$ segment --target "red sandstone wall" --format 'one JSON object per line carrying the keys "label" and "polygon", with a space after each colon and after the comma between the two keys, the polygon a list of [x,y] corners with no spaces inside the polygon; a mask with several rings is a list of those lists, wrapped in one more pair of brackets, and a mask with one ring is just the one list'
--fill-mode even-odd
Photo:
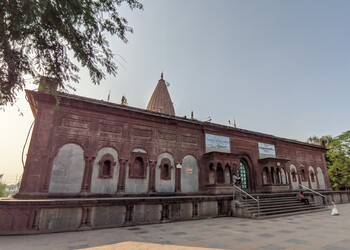
{"label": "red sandstone wall", "polygon": [[[246,161],[248,166],[249,186],[250,191],[259,191],[262,187],[262,169],[266,166],[270,168],[279,163],[275,161],[264,164],[259,161],[257,142],[269,143],[275,145],[277,158],[286,159],[279,167],[284,168],[290,180],[289,168],[291,164],[295,165],[298,171],[304,168],[313,167],[320,167],[325,177],[325,184],[328,189],[329,185],[324,156],[325,152],[322,148],[257,133],[180,118],[174,118],[156,113],[152,114],[141,110],[79,97],[61,98],[57,108],[56,99],[47,94],[28,91],[33,107],[37,107],[36,121],[29,149],[20,195],[48,195],[53,162],[60,148],[65,145],[71,143],[79,145],[84,150],[85,170],[83,176],[81,192],[85,194],[89,194],[91,186],[94,161],[100,148],[114,148],[118,153],[120,170],[118,180],[118,192],[124,192],[126,182],[128,177],[127,168],[133,159],[132,149],[141,148],[147,152],[146,160],[148,175],[147,180],[143,185],[147,185],[149,191],[155,191],[155,168],[159,155],[166,152],[172,155],[176,165],[182,162],[185,156],[194,156],[198,167],[198,173],[199,191],[207,190],[208,178],[208,170],[210,162],[229,164],[231,173],[239,166],[240,159]],[[203,156],[205,150],[204,133],[211,133],[230,137],[231,154],[207,154]],[[175,190],[181,192],[181,169],[176,169]]]}

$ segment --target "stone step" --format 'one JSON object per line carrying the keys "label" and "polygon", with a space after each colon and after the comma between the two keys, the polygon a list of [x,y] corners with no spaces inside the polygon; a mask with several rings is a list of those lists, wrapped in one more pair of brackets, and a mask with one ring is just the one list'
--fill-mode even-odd
{"label": "stone step", "polygon": [[[301,204],[303,205],[296,206],[292,206],[274,207],[266,207],[260,208],[259,207],[260,212],[279,212],[284,211],[301,210],[308,210],[318,208],[325,208],[317,205],[309,205]],[[255,207],[253,208],[247,208],[248,210],[249,211],[253,213],[257,213],[258,209],[259,208]]]}
{"label": "stone step", "polygon": [[[322,207],[311,207],[306,209],[304,208],[295,209],[289,210],[271,211],[267,211],[260,212],[259,217],[265,217],[269,216],[282,217],[286,215],[287,214],[299,213],[299,214],[312,212],[319,211],[323,211],[327,210],[326,208]],[[257,211],[256,213],[253,213],[254,218],[255,217],[259,216],[258,215]]]}
{"label": "stone step", "polygon": [[[295,199],[289,200],[288,200],[283,199],[274,201],[266,200],[259,200],[259,204],[284,204],[282,203],[290,204],[301,203],[300,201]],[[243,200],[242,202],[248,205],[251,204],[257,204],[257,201],[253,200]]]}
{"label": "stone step", "polygon": [[297,215],[304,214],[312,213],[317,212],[330,211],[330,209],[328,208],[322,207],[324,208],[315,209],[311,210],[293,211],[286,213],[282,213],[272,214],[268,215],[264,214],[259,217],[255,217],[255,219],[270,219],[284,217]]}
{"label": "stone step", "polygon": [[[265,209],[277,209],[290,208],[294,208],[305,207],[305,204],[303,203],[298,203],[296,204],[292,204],[294,205],[288,204],[271,204],[261,205],[259,206],[260,210]],[[253,210],[258,208],[257,204],[256,206],[244,206],[249,210]],[[309,203],[312,205],[315,205],[311,203]]]}
{"label": "stone step", "polygon": [[273,194],[254,194],[253,197],[259,197],[259,216],[258,213],[258,205],[256,201],[248,197],[242,197],[241,203],[242,205],[250,215],[251,218],[259,219],[264,218],[281,217],[289,215],[307,213],[318,211],[323,211],[328,209],[324,207],[326,206],[319,205],[313,202],[310,202],[310,205],[306,205],[298,200],[296,197],[296,193],[277,193]]}

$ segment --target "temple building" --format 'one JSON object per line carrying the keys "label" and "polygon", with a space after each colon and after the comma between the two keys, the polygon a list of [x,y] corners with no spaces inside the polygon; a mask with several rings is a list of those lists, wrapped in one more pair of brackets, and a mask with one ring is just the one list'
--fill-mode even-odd
{"label": "temple building", "polygon": [[299,184],[318,190],[330,189],[325,160],[325,148],[315,145],[222,125],[175,116],[175,111],[162,73],[161,77],[150,99],[146,110],[73,95],[59,93],[60,102],[58,109],[55,104],[56,100],[51,94],[43,92],[26,91],[36,121],[28,154],[22,185],[18,196],[32,197],[99,196],[116,196],[120,193],[127,194],[170,193],[232,193],[232,176],[237,173],[242,179],[242,187],[249,192],[275,192],[299,189]]}
{"label": "temple building", "polygon": [[[233,127],[177,116],[162,72],[161,77],[150,99],[146,109],[129,106],[124,96],[121,104],[97,100],[75,95],[57,92],[53,94],[48,91],[26,91],[27,96],[35,121],[20,189],[16,200],[6,203],[6,209],[0,205],[0,218],[6,218],[6,222],[0,228],[0,235],[5,232],[20,233],[34,233],[99,228],[165,221],[184,220],[230,214],[233,188],[233,174],[241,177],[241,188],[248,194],[290,192],[300,189],[299,184],[314,190],[330,190],[326,164],[324,147]],[[19,199],[27,199],[27,203],[20,203]]]}

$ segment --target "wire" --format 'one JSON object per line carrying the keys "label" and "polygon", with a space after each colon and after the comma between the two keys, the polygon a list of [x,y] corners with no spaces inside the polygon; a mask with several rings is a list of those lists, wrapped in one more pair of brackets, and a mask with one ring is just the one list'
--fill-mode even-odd
{"label": "wire", "polygon": [[35,121],[34,119],[28,131],[27,135],[22,151],[22,164],[23,168],[25,167],[24,162],[24,153],[27,143],[29,136],[30,133],[35,122]]}

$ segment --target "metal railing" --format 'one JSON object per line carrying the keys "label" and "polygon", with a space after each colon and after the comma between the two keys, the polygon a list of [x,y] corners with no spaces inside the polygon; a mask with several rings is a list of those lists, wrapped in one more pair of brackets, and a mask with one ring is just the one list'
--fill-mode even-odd
{"label": "metal railing", "polygon": [[323,198],[323,202],[326,207],[328,207],[327,200],[326,196],[321,194],[322,193],[320,193],[316,191],[301,184],[299,184],[300,188],[301,186],[302,188],[312,192],[313,193],[314,193],[322,197]]}
{"label": "metal railing", "polygon": [[258,218],[260,215],[260,211],[259,196],[257,196],[257,198],[254,197],[239,187],[237,185],[233,184],[234,190],[234,195],[233,193],[234,197],[233,196],[234,200],[236,196],[236,189],[237,189],[242,193],[245,195],[246,199],[247,199],[248,196],[250,198],[257,202],[258,214]]}

